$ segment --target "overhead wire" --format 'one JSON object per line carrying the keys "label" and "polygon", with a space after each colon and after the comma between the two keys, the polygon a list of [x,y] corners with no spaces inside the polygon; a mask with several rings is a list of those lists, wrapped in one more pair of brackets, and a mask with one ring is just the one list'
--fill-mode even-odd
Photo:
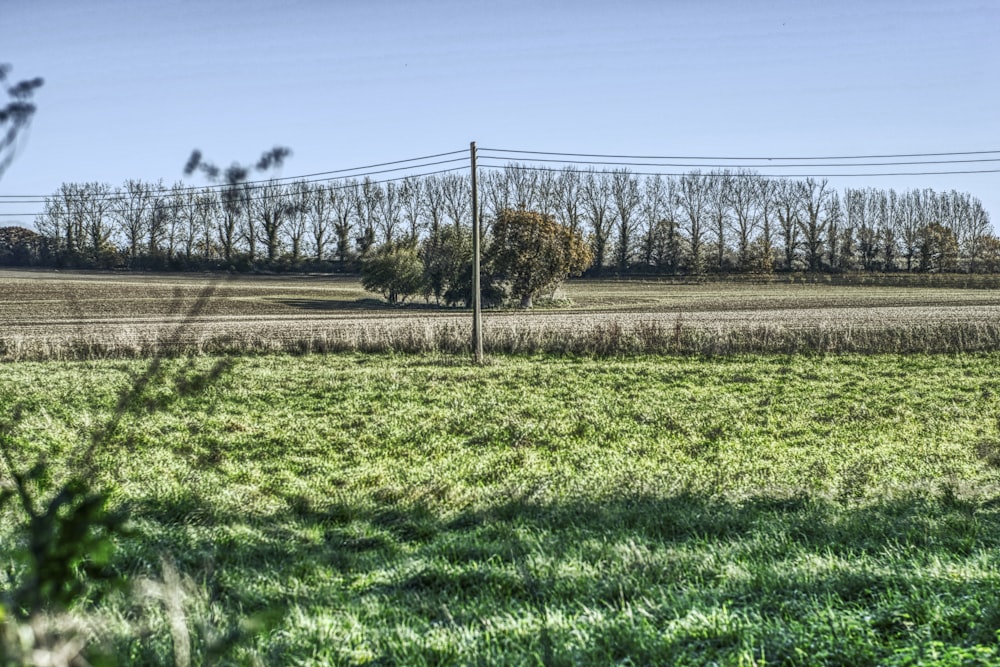
{"label": "overhead wire", "polygon": [[[782,168],[859,167],[870,167],[918,165],[957,164],[993,162],[1000,162],[1000,157],[995,158],[980,158],[956,160],[881,162],[856,162],[803,164],[799,163],[779,164],[753,164],[737,165],[721,163],[667,162],[603,161],[544,158],[533,158],[528,161],[533,163],[581,164],[607,166],[672,167],[739,169],[778,169]],[[476,156],[482,159],[491,159],[498,160],[502,158],[491,156]]]}
{"label": "overhead wire", "polygon": [[[218,191],[220,192],[232,189],[254,190],[261,189],[274,185],[295,185],[301,183],[309,184],[331,182],[345,179],[326,178],[316,179],[305,179],[298,175],[289,183],[280,183],[278,179],[230,184]],[[412,169],[419,169],[427,167],[466,161],[465,159],[459,158],[397,168],[375,171],[371,171],[346,177],[353,180],[360,176],[368,176]],[[107,201],[119,201],[131,198],[129,193],[118,190],[108,192],[97,197],[90,193],[80,193],[78,197],[90,200]],[[217,191],[199,187],[185,187],[181,188],[152,189],[145,192],[148,194],[177,194],[175,193]],[[44,203],[51,199],[77,196],[75,193],[68,195],[57,193],[38,199],[22,199],[12,202],[6,202],[0,201],[0,204]],[[417,177],[422,174],[408,174],[397,179],[387,180],[403,180],[409,177]]]}
{"label": "overhead wire", "polygon": [[[259,185],[264,186],[268,184],[280,182],[293,182],[311,179],[304,182],[316,182],[338,180],[342,178],[361,178],[366,176],[404,170],[457,162],[466,162],[466,158],[456,158],[417,165],[410,164],[404,167],[374,171],[363,171],[382,167],[423,161],[460,154],[467,154],[468,150],[457,150],[412,158],[372,164],[349,168],[325,171],[286,177],[280,177],[242,181],[235,186],[239,187]],[[235,185],[228,183],[211,183],[201,186],[186,186],[181,188],[165,187],[149,190],[154,194],[183,191],[225,190]],[[0,199],[43,199],[54,195],[0,195]],[[342,174],[338,177],[317,179],[316,176],[329,176],[334,174]]]}
{"label": "overhead wire", "polygon": [[1000,150],[989,150],[950,152],[870,155],[826,156],[762,156],[742,156],[738,157],[712,156],[669,156],[623,155],[583,153],[562,153],[556,152],[490,148],[477,148],[477,152],[493,152],[574,157],[583,157],[609,159],[666,160],[774,160],[782,161],[787,160],[821,160],[874,159],[891,159],[917,157],[931,157],[1000,154]]}
{"label": "overhead wire", "polygon": [[[480,148],[479,160],[511,160],[518,155],[528,163],[554,163],[566,165],[585,165],[593,167],[681,167],[689,170],[712,169],[761,169],[770,172],[796,168],[817,169],[821,168],[834,169],[864,167],[874,170],[887,167],[939,165],[966,165],[972,163],[1000,162],[1000,150],[822,156],[683,156],[611,154],[522,150],[518,149]],[[1000,170],[986,169],[948,169],[950,170],[837,172],[833,173],[763,173],[768,177],[792,178],[823,177],[913,176],[994,173]],[[659,171],[653,172],[633,172],[642,175],[681,176],[685,173]],[[926,159],[899,161],[905,158],[933,158],[952,157],[957,159],[939,160]],[[762,164],[746,164],[750,161],[766,161]],[[865,160],[862,162],[842,162],[845,160]],[[484,161],[485,166],[493,167],[497,166]]]}
{"label": "overhead wire", "polygon": [[[733,156],[669,156],[556,152],[492,148],[478,148],[477,154],[480,160],[502,159],[487,153],[495,153],[576,157],[603,158],[599,160],[532,158],[531,162],[621,167],[687,167],[692,169],[713,168],[738,168],[773,169],[808,167],[871,167],[946,164],[962,164],[978,162],[1000,162],[1000,157],[951,160],[929,160],[898,162],[876,162],[802,165],[779,163],[790,160],[812,161],[861,159],[868,160],[877,159],[982,155],[1000,155],[1000,151],[991,150],[952,152],[831,156],[802,156],[792,157],[770,156],[743,157]],[[149,194],[157,194],[196,191],[224,190],[234,187],[250,188],[263,187],[276,183],[291,182],[313,183],[340,179],[336,178],[316,178],[342,174],[341,178],[362,178],[391,172],[466,161],[464,157],[425,163],[417,165],[407,164],[467,153],[464,149],[404,159],[292,176],[243,181],[236,185],[227,183],[211,183],[199,186],[165,187],[148,190]],[[837,176],[863,177],[868,175],[885,176],[967,174],[978,173],[994,173],[999,170],[940,170],[942,171],[815,174],[779,174],[780,177]],[[769,164],[669,163],[656,163],[649,160],[766,160]],[[44,195],[0,195],[0,200],[18,200],[13,202],[1,201],[16,204],[43,203],[54,194]],[[117,200],[129,196],[120,192],[111,192],[101,196],[105,199]],[[641,172],[637,175],[684,175],[670,172]],[[620,160],[643,160],[640,162],[608,162],[607,159]],[[389,169],[377,168],[395,165],[408,165]],[[515,167],[525,168],[522,164]]]}
{"label": "overhead wire", "polygon": [[[766,178],[818,178],[855,177],[909,176],[946,175],[1000,173],[1000,169],[986,169],[982,170],[961,170],[906,172],[875,172],[853,173],[805,173],[757,174]],[[498,165],[485,163],[478,164],[481,168],[499,170],[508,168],[548,172],[560,172],[566,170],[552,167],[540,167],[510,162]],[[641,176],[663,176],[682,177],[690,174],[695,170],[690,170],[683,172],[672,172],[656,171],[648,172],[627,170],[630,175]],[[701,173],[704,177],[732,177],[734,173],[723,171],[709,171]],[[592,170],[585,170],[586,173],[613,174],[622,170]]]}
{"label": "overhead wire", "polygon": [[[465,166],[418,173],[378,180],[368,181],[375,186],[387,183],[403,181],[409,178],[420,178],[467,170]],[[264,195],[257,197],[240,198],[242,202],[256,202],[283,197],[285,192],[273,195]],[[18,217],[33,218],[43,215],[45,211],[32,213],[0,213],[0,217]],[[355,182],[336,185],[330,185],[328,189],[339,190],[361,187],[363,183],[355,181]],[[164,204],[162,208],[175,210],[188,207],[190,202]],[[323,183],[331,179],[323,179]]]}
{"label": "overhead wire", "polygon": [[[728,156],[670,156],[556,152],[483,147],[477,149],[478,166],[485,170],[515,169],[543,172],[561,172],[567,168],[546,167],[535,164],[587,165],[586,173],[613,174],[623,169],[596,169],[592,167],[621,167],[631,175],[680,177],[701,169],[713,169],[701,174],[707,177],[722,177],[733,174],[713,170],[816,168],[918,166],[1000,162],[1000,157],[966,157],[1000,155],[1000,151],[992,150],[833,156]],[[463,166],[412,174],[415,170],[467,161],[465,157],[450,157],[468,152],[464,149],[398,160],[292,176],[244,181],[236,184],[212,183],[200,186],[164,187],[147,190],[148,194],[155,195],[195,192],[223,192],[233,189],[250,192],[275,185],[329,183],[330,189],[339,190],[360,185],[356,179],[369,179],[374,185],[453,172],[467,169]],[[767,178],[814,178],[953,175],[1000,173],[1000,169],[962,169],[954,170],[830,173],[774,173],[756,174]],[[56,193],[52,195],[0,195],[0,205],[43,204],[54,198],[67,196]],[[127,193],[117,190],[101,194],[97,199],[103,202],[121,201],[131,196]],[[627,167],[686,167],[685,172],[653,171],[633,171]],[[935,157],[957,157],[953,160],[913,160],[890,162],[869,162],[873,160],[901,160],[905,158],[931,158]],[[374,180],[369,177],[401,171],[411,172],[403,176]],[[243,201],[259,201],[286,195],[281,194],[244,197]],[[34,217],[43,213],[0,213],[1,217]],[[525,158],[530,163],[511,162],[510,155],[547,156]],[[726,161],[762,161],[768,164],[721,164]],[[653,162],[654,160],[717,161],[713,163],[673,162]],[[867,160],[862,162],[834,164],[831,160]],[[94,201],[93,194],[84,192],[78,196]],[[187,203],[170,203],[167,208],[179,208]],[[792,161],[808,161],[814,164],[800,164]],[[506,159],[502,165],[491,163]],[[346,179],[354,182],[335,184]]]}

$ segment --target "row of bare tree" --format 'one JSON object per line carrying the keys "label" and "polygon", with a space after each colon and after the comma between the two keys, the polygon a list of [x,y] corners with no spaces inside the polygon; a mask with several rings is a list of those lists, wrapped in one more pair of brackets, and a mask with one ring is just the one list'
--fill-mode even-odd
{"label": "row of bare tree", "polygon": [[[827,180],[771,178],[750,171],[692,172],[681,176],[641,175],[622,169],[603,171],[568,168],[546,170],[511,164],[480,172],[480,217],[489,233],[489,221],[502,209],[521,208],[545,213],[589,239],[595,257],[591,272],[686,274],[711,272],[830,271],[994,271],[1000,269],[1000,246],[981,201],[964,192],[923,190],[833,189]],[[382,182],[352,179],[317,182],[270,181],[201,188],[132,181],[116,188],[101,183],[65,184],[49,199],[35,224],[61,262],[97,265],[251,266],[350,268],[377,245],[439,235],[443,227],[471,225],[471,180],[468,174],[446,173]]]}

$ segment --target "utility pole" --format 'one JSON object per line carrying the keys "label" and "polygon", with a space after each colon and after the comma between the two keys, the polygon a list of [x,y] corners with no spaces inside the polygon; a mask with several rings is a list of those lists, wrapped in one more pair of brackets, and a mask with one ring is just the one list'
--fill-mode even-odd
{"label": "utility pole", "polygon": [[470,143],[471,171],[472,215],[473,264],[472,269],[473,332],[473,351],[475,364],[483,364],[482,323],[480,288],[480,224],[479,220],[477,170],[476,161],[477,153],[475,141]]}

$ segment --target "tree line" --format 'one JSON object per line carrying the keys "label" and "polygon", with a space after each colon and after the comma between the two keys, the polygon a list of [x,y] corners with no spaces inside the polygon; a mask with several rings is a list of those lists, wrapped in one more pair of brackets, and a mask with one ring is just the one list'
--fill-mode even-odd
{"label": "tree line", "polygon": [[[624,168],[607,171],[574,168],[546,169],[513,163],[479,172],[480,214],[487,240],[496,215],[505,210],[528,210],[545,215],[587,240],[592,258],[587,275],[750,273],[782,271],[840,272],[849,271],[994,272],[1000,270],[1000,244],[981,201],[965,192],[832,187],[826,179],[770,178],[749,170],[693,172],[678,176],[636,174]],[[46,202],[34,225],[44,240],[32,262],[74,267],[190,269],[358,271],[363,259],[378,248],[403,242],[436,244],[448,234],[471,227],[471,175],[452,172],[384,181],[350,178],[317,182],[272,180],[202,188],[129,180],[117,188],[105,183],[65,183]]]}

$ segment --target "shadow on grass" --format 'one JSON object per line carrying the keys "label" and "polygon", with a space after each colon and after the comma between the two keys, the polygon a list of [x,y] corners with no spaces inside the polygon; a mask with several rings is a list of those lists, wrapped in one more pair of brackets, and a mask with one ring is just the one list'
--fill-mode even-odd
{"label": "shadow on grass", "polygon": [[[172,351],[179,348],[184,334],[198,327],[198,319],[206,311],[222,280],[213,280],[203,287],[192,304],[187,305],[183,291],[176,287],[168,312],[182,317],[176,324],[161,331],[153,348],[157,352],[143,368],[132,373],[123,389],[119,392],[117,402],[109,419],[102,426],[92,429],[89,448],[80,456],[76,467],[91,474],[96,472],[94,461],[96,455],[109,447],[124,418],[131,414],[151,414],[163,409],[180,398],[198,395],[221,379],[232,368],[233,360],[226,357],[218,359],[208,371],[201,371],[196,357],[187,357],[179,367],[171,368],[164,363]],[[177,393],[167,399],[151,396],[152,391],[165,385],[173,385]]]}
{"label": "shadow on grass", "polygon": [[[994,504],[960,500],[947,490],[930,496],[909,496],[858,508],[808,498],[760,498],[737,504],[687,493],[666,497],[636,496],[600,501],[539,502],[528,498],[502,498],[487,506],[455,512],[411,500],[318,503],[288,496],[286,511],[263,515],[217,513],[192,494],[165,502],[141,501],[129,508],[140,529],[122,554],[121,567],[134,571],[170,552],[188,572],[221,571],[228,576],[211,584],[213,598],[246,612],[296,605],[305,613],[362,614],[385,664],[410,663],[392,628],[406,626],[418,633],[448,627],[483,639],[472,652],[482,657],[500,638],[506,647],[501,662],[543,650],[542,664],[600,664],[631,659],[629,664],[732,663],[752,645],[752,654],[775,664],[883,664],[899,651],[924,650],[914,637],[955,647],[996,646],[1000,604],[993,593],[998,574],[996,553],[1000,543],[1000,514]],[[529,619],[537,631],[527,637],[487,629],[504,619]],[[804,660],[801,646],[827,652],[822,660]],[[286,660],[295,649],[275,642],[274,659]],[[440,661],[445,656],[426,646],[418,661]],[[571,649],[585,635],[589,647]]]}
{"label": "shadow on grass", "polygon": [[[673,554],[675,571],[653,579],[684,587],[702,579],[694,562],[678,565],[692,555],[711,557],[720,568],[727,558],[770,570],[803,555],[846,563],[893,563],[900,572],[875,573],[866,565],[833,577],[849,588],[863,581],[867,590],[878,592],[880,580],[903,581],[906,560],[922,565],[933,559],[959,563],[978,554],[992,553],[1000,547],[1000,512],[992,505],[962,501],[947,493],[931,497],[908,497],[855,508],[809,499],[758,499],[736,504],[686,493],[669,497],[632,497],[613,500],[541,503],[525,499],[507,499],[483,508],[443,513],[424,503],[408,501],[356,505],[338,502],[318,506],[302,498],[289,498],[289,511],[263,516],[219,513],[191,494],[165,501],[142,500],[129,507],[131,516],[145,526],[139,532],[144,536],[128,550],[140,558],[157,559],[165,549],[197,569],[207,557],[219,568],[260,568],[278,577],[284,569],[303,571],[331,568],[346,576],[356,576],[391,567],[394,561],[424,563],[426,567],[395,582],[370,589],[368,593],[395,595],[418,589],[464,589],[455,582],[426,574],[436,563],[476,570],[502,569],[527,559],[605,563],[602,575],[611,576],[616,564],[607,560],[621,549],[636,548],[643,554]],[[809,584],[790,587],[789,596],[830,594],[855,600],[860,596],[831,584],[824,575]],[[579,591],[611,587],[621,596],[620,583],[596,575]],[[527,593],[523,584],[506,590],[514,601]],[[238,586],[227,593],[241,599]],[[735,597],[754,596],[750,588]],[[685,582],[684,572],[695,578]]]}

